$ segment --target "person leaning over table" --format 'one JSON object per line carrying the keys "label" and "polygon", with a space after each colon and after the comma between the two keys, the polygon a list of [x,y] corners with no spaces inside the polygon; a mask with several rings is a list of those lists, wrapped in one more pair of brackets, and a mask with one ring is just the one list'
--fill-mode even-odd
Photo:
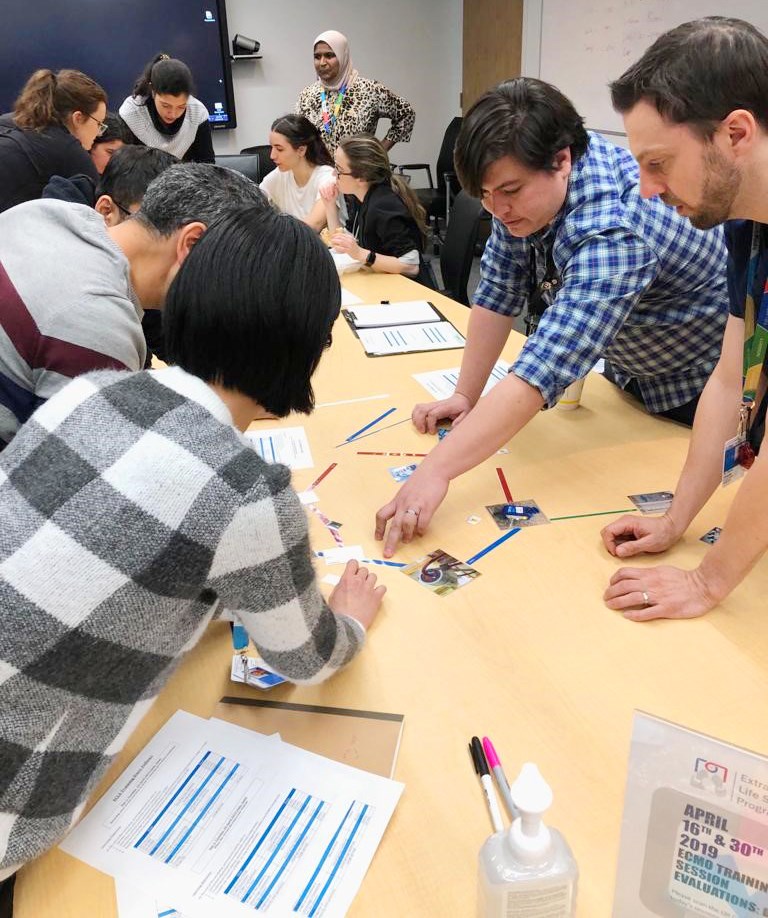
{"label": "person leaning over table", "polygon": [[107,111],[104,121],[106,128],[103,134],[97,135],[90,149],[90,155],[99,175],[103,173],[112,155],[124,146],[135,143],[135,139],[119,115]]}
{"label": "person leaning over table", "polygon": [[390,150],[397,142],[409,142],[415,121],[415,113],[412,106],[377,80],[361,77],[353,66],[350,57],[348,40],[342,33],[331,30],[319,34],[313,44],[314,66],[319,80],[301,90],[295,111],[306,117],[319,129],[324,142],[332,154],[343,137],[361,134],[375,135],[380,118],[389,119],[392,124],[381,142],[385,150]]}
{"label": "person leaning over table", "polygon": [[351,560],[326,603],[319,591],[312,566],[305,513],[290,484],[290,469],[265,463],[241,434],[257,418],[313,410],[312,379],[340,309],[340,286],[332,259],[314,232],[293,217],[250,206],[232,211],[214,224],[192,249],[169,289],[164,320],[171,368],[133,373],[104,370],[76,378],[36,412],[0,457],[0,828],[0,898],[16,870],[57,843],[79,817],[88,796],[185,655],[201,639],[209,622],[225,607],[237,615],[270,668],[294,682],[320,682],[356,657],[386,592],[374,575]]}
{"label": "person leaning over table", "polygon": [[132,95],[124,100],[119,109],[119,114],[136,139],[142,144],[168,152],[185,162],[204,162],[213,164],[215,160],[208,109],[193,95],[194,83],[191,71],[185,63],[161,52],[148,63],[134,85]]}
{"label": "person leaning over table", "polygon": [[661,517],[623,517],[602,530],[607,551],[619,558],[664,551],[678,541],[720,482],[723,469],[724,445],[741,430],[743,441],[735,452],[745,468],[755,462],[738,490],[720,536],[694,571],[667,566],[619,569],[604,595],[608,605],[634,620],[699,617],[722,601],[744,578],[768,548],[768,457],[765,450],[755,459],[765,436],[768,322],[768,39],[752,25],[738,19],[711,17],[686,23],[661,36],[611,87],[614,106],[623,116],[631,148],[639,163],[642,195],[664,200],[697,227],[711,227],[736,217],[741,221],[728,225],[730,313],[718,365],[706,386],[696,414],[688,453],[670,509]]}
{"label": "person leaning over table", "polygon": [[[647,411],[690,424],[700,394],[717,360],[727,313],[726,254],[720,230],[705,232],[695,229],[660,200],[644,201],[639,194],[637,165],[628,152],[587,131],[569,100],[550,84],[521,77],[501,84],[480,98],[465,117],[456,145],[455,164],[464,189],[482,200],[495,219],[482,259],[480,283],[473,299],[466,347],[455,394],[447,399],[415,406],[412,417],[418,430],[434,432],[438,419],[450,418],[456,428],[430,454],[376,518],[376,539],[386,538],[384,555],[390,557],[398,542],[424,533],[451,480],[488,458],[544,408],[553,406],[567,386],[585,376],[600,357],[606,358],[613,381],[635,396]],[[482,399],[481,392],[510,332],[514,317],[537,298],[549,303],[506,377]]]}
{"label": "person leaning over table", "polygon": [[247,205],[263,209],[270,206],[254,182],[231,170],[210,164],[189,163],[173,165],[150,183],[138,213],[114,226],[106,227],[103,216],[90,207],[53,200],[30,201],[0,214],[0,355],[0,450],[5,446],[37,407],[74,377],[92,369],[140,369],[144,366],[147,349],[141,323],[143,309],[161,309],[169,286],[181,264],[214,219],[232,208]]}
{"label": "person leaning over table", "polygon": [[0,212],[24,202],[39,199],[50,178],[55,175],[67,178],[81,174],[94,183],[98,178],[97,169],[88,152],[97,137],[106,132],[107,96],[102,87],[91,78],[77,70],[61,70],[55,73],[48,69],[40,69],[30,76],[15,103],[14,112],[0,116]]}
{"label": "person leaning over table", "polygon": [[[336,180],[320,186],[320,194],[325,204],[327,225],[331,235],[331,243],[335,251],[345,253],[378,273],[402,274],[433,289],[437,287],[431,266],[423,257],[426,226],[424,209],[406,181],[392,172],[386,151],[379,140],[369,134],[342,139],[334,154]],[[339,203],[346,194],[354,204],[345,229],[339,226]]]}

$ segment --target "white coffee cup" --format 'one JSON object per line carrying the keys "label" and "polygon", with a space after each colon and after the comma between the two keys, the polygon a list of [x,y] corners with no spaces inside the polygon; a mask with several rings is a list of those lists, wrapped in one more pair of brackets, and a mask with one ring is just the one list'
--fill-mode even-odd
{"label": "white coffee cup", "polygon": [[583,388],[585,380],[583,378],[576,381],[566,388],[562,395],[557,403],[557,407],[563,410],[573,410],[579,407]]}

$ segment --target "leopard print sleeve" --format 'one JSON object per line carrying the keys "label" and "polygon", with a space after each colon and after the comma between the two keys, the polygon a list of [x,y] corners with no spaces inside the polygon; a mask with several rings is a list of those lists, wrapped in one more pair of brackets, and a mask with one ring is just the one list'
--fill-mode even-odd
{"label": "leopard print sleeve", "polygon": [[383,84],[377,81],[371,81],[374,88],[377,100],[378,116],[382,118],[388,118],[391,122],[391,126],[384,138],[394,143],[409,141],[415,124],[415,112],[412,106],[408,101],[394,93]]}

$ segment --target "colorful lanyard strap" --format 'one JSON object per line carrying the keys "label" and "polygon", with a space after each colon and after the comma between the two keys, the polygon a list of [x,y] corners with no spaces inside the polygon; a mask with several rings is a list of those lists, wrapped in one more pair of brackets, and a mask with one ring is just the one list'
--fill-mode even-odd
{"label": "colorful lanyard strap", "polygon": [[344,98],[347,88],[346,84],[338,90],[333,104],[332,113],[329,109],[325,88],[321,90],[321,103],[323,128],[326,133],[330,133],[338,117]]}
{"label": "colorful lanyard strap", "polygon": [[[768,277],[764,286],[758,306],[754,296],[754,287],[760,255],[760,248],[762,225],[756,221],[753,226],[749,263],[748,267],[744,314],[745,334],[743,353],[743,391],[740,418],[739,435],[746,437],[748,430],[768,347]],[[748,447],[751,456],[743,457],[751,464],[755,457],[752,448]]]}

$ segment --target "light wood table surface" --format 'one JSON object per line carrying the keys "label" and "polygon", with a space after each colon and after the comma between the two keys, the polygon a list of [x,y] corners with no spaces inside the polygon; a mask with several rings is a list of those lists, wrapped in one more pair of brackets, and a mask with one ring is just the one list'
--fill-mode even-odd
{"label": "light wood table surface", "polygon": [[[357,918],[475,915],[477,853],[491,826],[466,750],[471,734],[491,735],[511,782],[523,761],[535,761],[553,788],[555,802],[548,819],[567,837],[580,867],[578,916],[608,918],[611,909],[633,709],[640,709],[755,750],[768,752],[768,562],[764,559],[725,603],[701,620],[636,624],[605,608],[601,594],[619,563],[603,550],[598,531],[611,516],[567,520],[525,530],[476,563],[483,576],[447,597],[436,597],[391,567],[375,569],[389,591],[362,655],[341,674],[321,686],[275,688],[267,698],[404,713],[406,723],[395,776],[407,786],[350,913]],[[504,500],[494,467],[502,466],[515,497],[536,499],[549,517],[631,508],[627,494],[674,488],[686,451],[689,431],[674,423],[651,418],[601,376],[588,376],[579,410],[542,412],[512,442],[509,449],[454,482],[427,535],[400,550],[395,560],[412,561],[439,547],[464,560],[500,535],[483,506]],[[411,460],[395,457],[358,456],[357,450],[428,451],[436,441],[406,423],[337,449],[335,445],[391,406],[398,409],[384,424],[408,417],[414,403],[430,398],[410,374],[460,365],[461,350],[370,359],[341,317],[314,381],[318,403],[386,393],[386,399],[319,408],[308,418],[293,416],[282,423],[306,426],[316,467],[293,474],[297,490],[305,487],[334,460],[339,466],[316,488],[322,512],[341,522],[345,544],[363,544],[367,557],[381,558],[381,546],[373,540],[373,514],[397,489],[388,468]],[[175,674],[101,783],[96,799],[178,707],[208,717],[221,695],[251,692],[228,681],[231,646],[228,625],[216,622]],[[113,880],[56,849],[22,870],[17,887],[17,918],[111,918],[115,913]],[[367,302],[407,300],[427,296],[463,331],[470,311],[403,278],[362,272],[344,277],[344,286]],[[693,567],[709,549],[698,537],[724,520],[738,485],[719,490],[664,562]],[[333,547],[331,536],[310,513],[313,548]],[[513,333],[503,356],[511,360],[525,339]],[[318,575],[342,572],[318,560]],[[478,525],[466,522],[473,513],[483,519]],[[659,563],[645,557],[637,565]]]}

